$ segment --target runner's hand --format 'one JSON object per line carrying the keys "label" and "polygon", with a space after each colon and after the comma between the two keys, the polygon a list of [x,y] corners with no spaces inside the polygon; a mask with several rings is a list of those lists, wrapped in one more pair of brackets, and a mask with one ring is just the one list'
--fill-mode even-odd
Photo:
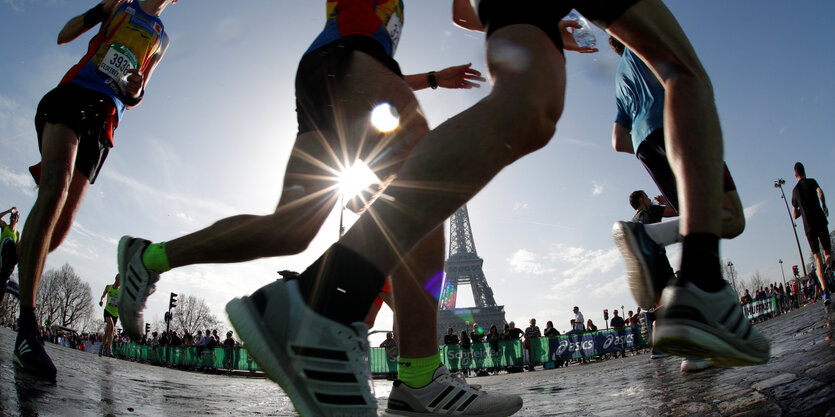
{"label": "runner's hand", "polygon": [[100,307],[103,306],[103,301],[100,301],[99,303]]}
{"label": "runner's hand", "polygon": [[480,88],[480,82],[485,82],[486,80],[479,71],[471,68],[471,63],[451,67],[435,72],[435,76],[439,86],[452,89],[463,89]]}
{"label": "runner's hand", "polygon": [[144,81],[144,74],[138,69],[131,69],[127,71],[127,82],[125,86],[125,93],[134,98],[138,98],[142,89]]}
{"label": "runner's hand", "polygon": [[581,28],[582,26],[578,22],[571,20],[561,20],[559,24],[560,31],[563,43],[563,48],[566,50],[575,51],[581,53],[594,53],[598,52],[598,48],[584,47],[580,47],[576,42],[572,33],[568,28]]}

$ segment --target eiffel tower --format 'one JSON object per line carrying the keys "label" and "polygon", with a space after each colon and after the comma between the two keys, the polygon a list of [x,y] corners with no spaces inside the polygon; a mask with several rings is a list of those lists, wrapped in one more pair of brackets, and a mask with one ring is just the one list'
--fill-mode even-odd
{"label": "eiffel tower", "polygon": [[[482,269],[483,261],[477,254],[466,205],[458,209],[450,219],[449,256],[445,264],[446,277],[443,284],[439,303],[438,322],[439,344],[443,344],[443,336],[447,334],[447,329],[451,327],[457,336],[463,329],[469,333],[472,329],[472,324],[476,323],[487,332],[491,324],[495,324],[499,329],[500,334],[505,321],[504,306],[497,306],[494,298],[492,289],[488,285]],[[475,304],[474,308],[456,308],[457,295],[460,284],[469,284],[473,293]]]}

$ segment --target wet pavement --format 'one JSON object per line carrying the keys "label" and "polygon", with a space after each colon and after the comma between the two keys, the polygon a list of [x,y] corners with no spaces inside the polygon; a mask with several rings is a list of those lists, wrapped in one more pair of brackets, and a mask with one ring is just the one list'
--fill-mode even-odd
{"label": "wet pavement", "polygon": [[[557,369],[475,378],[469,379],[489,390],[521,394],[525,404],[518,416],[615,416],[708,415],[753,416],[766,415],[835,416],[835,342],[832,338],[831,316],[826,316],[820,302],[757,325],[772,341],[772,358],[768,364],[755,367],[720,369],[715,368],[693,374],[681,374],[680,359],[672,357],[652,361],[647,354]],[[259,415],[295,415],[292,405],[276,384],[260,378],[206,374],[182,371],[106,358],[49,344],[47,350],[56,363],[59,373],[56,383],[45,383],[15,371],[11,358],[15,332],[0,327],[0,415],[82,416],[123,415],[151,416],[214,415],[254,416]],[[391,381],[376,380],[374,385],[382,414],[391,388]]]}

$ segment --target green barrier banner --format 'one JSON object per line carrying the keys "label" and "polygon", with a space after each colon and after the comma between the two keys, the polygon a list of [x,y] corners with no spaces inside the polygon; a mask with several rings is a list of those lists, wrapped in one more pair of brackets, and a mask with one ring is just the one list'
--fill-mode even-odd
{"label": "green barrier banner", "polygon": [[253,371],[260,371],[258,366],[243,348],[221,348],[175,347],[161,346],[153,347],[142,345],[118,345],[114,344],[113,349],[114,354],[132,359],[137,361],[178,366]]}
{"label": "green barrier banner", "polygon": [[747,303],[742,306],[745,316],[750,320],[755,319],[761,316],[778,312],[778,308],[777,297],[772,297],[765,299],[757,300],[750,303]]}
{"label": "green barrier banner", "polygon": [[[619,331],[609,330],[590,333],[561,335],[556,337],[529,339],[529,349],[530,363],[535,364],[593,356],[649,345],[642,337],[639,328],[627,328]],[[114,354],[142,362],[179,366],[250,371],[261,370],[244,348],[214,348],[151,346],[128,344],[118,345],[114,344],[113,349]],[[439,346],[442,361],[451,371],[501,368],[524,365],[526,350],[521,340],[489,343],[474,343],[467,350],[458,345]],[[397,370],[397,348],[371,348],[368,353],[372,374],[395,374]]]}

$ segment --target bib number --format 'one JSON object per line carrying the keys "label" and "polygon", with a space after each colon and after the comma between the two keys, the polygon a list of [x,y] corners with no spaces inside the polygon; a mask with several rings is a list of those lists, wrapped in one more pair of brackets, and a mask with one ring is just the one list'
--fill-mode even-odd
{"label": "bib number", "polygon": [[118,86],[118,92],[124,92],[124,88],[127,82],[127,74],[129,70],[138,68],[138,61],[134,53],[127,47],[118,43],[114,43],[109,49],[98,67],[99,71],[108,77],[106,81],[111,87]]}
{"label": "bib number", "polygon": [[397,15],[398,14],[393,14],[390,19],[386,27],[387,32],[388,32],[392,42],[392,55],[396,51],[399,41],[402,32],[403,22]]}

